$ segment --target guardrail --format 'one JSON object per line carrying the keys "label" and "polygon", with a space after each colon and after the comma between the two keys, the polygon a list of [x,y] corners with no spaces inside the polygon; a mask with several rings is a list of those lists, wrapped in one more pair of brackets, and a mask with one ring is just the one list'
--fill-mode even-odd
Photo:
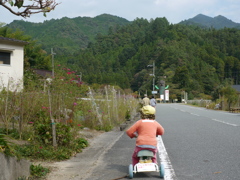
{"label": "guardrail", "polygon": [[240,107],[231,107],[229,110],[230,112],[235,113],[236,112],[240,112]]}

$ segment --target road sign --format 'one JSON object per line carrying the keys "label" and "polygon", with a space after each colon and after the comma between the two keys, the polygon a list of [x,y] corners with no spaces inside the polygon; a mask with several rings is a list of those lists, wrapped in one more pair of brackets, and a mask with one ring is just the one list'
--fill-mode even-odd
{"label": "road sign", "polygon": [[157,94],[157,91],[152,91],[152,94]]}
{"label": "road sign", "polygon": [[169,90],[165,90],[165,100],[168,101],[169,101]]}

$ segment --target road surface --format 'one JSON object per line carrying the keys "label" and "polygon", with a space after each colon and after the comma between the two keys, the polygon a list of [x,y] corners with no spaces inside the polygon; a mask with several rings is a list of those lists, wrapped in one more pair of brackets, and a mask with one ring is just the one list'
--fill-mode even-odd
{"label": "road surface", "polygon": [[[156,120],[165,128],[165,133],[162,137],[158,137],[159,151],[158,157],[165,166],[165,180],[239,180],[240,178],[240,125],[240,114],[206,109],[202,108],[189,106],[182,104],[157,104]],[[49,180],[55,180],[53,177],[59,177],[55,179],[60,180],[66,178],[74,180],[105,180],[128,179],[128,166],[131,162],[131,157],[135,144],[135,139],[131,139],[122,131],[117,130],[105,133],[96,138],[90,147],[75,157],[66,162],[60,162],[66,164],[56,172],[55,176],[50,176]],[[159,173],[155,172],[151,173],[142,173],[134,174],[134,179],[138,180],[151,179],[159,179]]]}

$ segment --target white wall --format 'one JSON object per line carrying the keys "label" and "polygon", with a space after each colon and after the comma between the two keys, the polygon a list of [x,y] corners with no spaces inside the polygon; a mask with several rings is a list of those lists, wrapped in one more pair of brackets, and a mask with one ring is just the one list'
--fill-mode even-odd
{"label": "white wall", "polygon": [[17,89],[18,91],[22,89],[23,87],[23,81],[24,61],[24,49],[23,51],[24,46],[22,45],[16,45],[6,44],[0,43],[0,51],[12,52],[11,53],[11,63],[10,65],[0,64],[0,89],[2,89],[4,87],[8,87],[8,82],[9,84],[9,90],[14,91]]}

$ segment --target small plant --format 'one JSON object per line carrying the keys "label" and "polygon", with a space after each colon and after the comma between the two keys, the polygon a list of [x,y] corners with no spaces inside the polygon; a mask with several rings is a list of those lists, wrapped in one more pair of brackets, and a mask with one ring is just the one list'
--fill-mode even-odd
{"label": "small plant", "polygon": [[37,178],[46,176],[50,171],[48,168],[45,168],[39,164],[37,165],[31,165],[30,167],[31,177],[32,175],[31,179],[33,178]]}
{"label": "small plant", "polygon": [[11,150],[12,148],[11,147],[5,138],[5,135],[4,134],[0,134],[0,152],[2,152],[6,154],[7,155],[11,155]]}
{"label": "small plant", "polygon": [[126,112],[125,119],[128,120],[131,118],[130,111],[131,110],[127,110]]}
{"label": "small plant", "polygon": [[74,143],[75,147],[73,148],[78,149],[83,149],[89,145],[87,140],[83,138],[79,138],[75,140],[74,139]]}
{"label": "small plant", "polygon": [[0,152],[4,152],[5,151],[5,147],[7,147],[7,145],[8,145],[6,140],[4,139],[4,135],[2,134],[0,134]]}
{"label": "small plant", "polygon": [[18,179],[16,180],[27,180],[27,178],[23,176],[24,177],[18,177]]}

